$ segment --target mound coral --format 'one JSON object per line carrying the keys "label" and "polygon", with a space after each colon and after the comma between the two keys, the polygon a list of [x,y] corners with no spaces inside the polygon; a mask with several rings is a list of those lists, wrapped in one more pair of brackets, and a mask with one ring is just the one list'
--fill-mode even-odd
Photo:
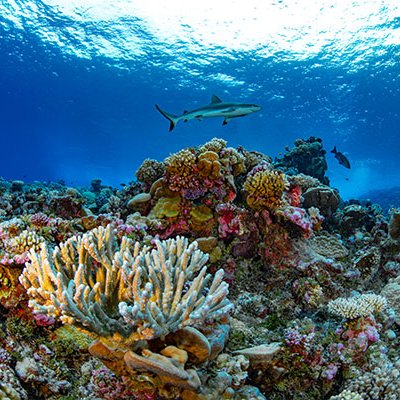
{"label": "mound coral", "polygon": [[256,209],[266,208],[270,210],[273,210],[279,207],[283,204],[282,198],[284,190],[288,188],[288,183],[284,174],[278,170],[264,170],[253,173],[255,174],[250,173],[244,184],[244,189],[246,193],[246,200],[249,207]]}
{"label": "mound coral", "polygon": [[198,156],[198,160],[197,165],[199,174],[203,177],[210,178],[208,179],[215,180],[221,178],[221,163],[219,162],[219,158],[218,154],[212,151],[207,151],[202,153]]}
{"label": "mound coral", "polygon": [[164,163],[158,161],[153,159],[145,159],[139,168],[136,172],[136,176],[139,181],[145,186],[145,190],[148,190],[149,188],[155,181],[163,176],[165,172],[165,167]]}
{"label": "mound coral", "polygon": [[165,160],[166,172],[165,176],[169,189],[173,191],[179,191],[185,189],[191,189],[199,185],[196,174],[197,173],[196,158],[194,152],[189,149],[184,149],[166,158]]}

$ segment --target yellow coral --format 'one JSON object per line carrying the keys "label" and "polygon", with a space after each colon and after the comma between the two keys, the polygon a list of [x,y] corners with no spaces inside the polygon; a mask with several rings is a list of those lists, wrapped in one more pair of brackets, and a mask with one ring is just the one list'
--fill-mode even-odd
{"label": "yellow coral", "polygon": [[11,270],[7,268],[0,266],[0,301],[2,298],[7,299],[12,294],[15,288],[15,280],[19,278],[17,278],[13,277]]}
{"label": "yellow coral", "polygon": [[206,177],[213,180],[219,179],[221,176],[221,163],[219,162],[219,158],[218,154],[212,151],[206,151],[198,156],[198,161],[197,165],[198,167],[198,171],[201,176]]}
{"label": "yellow coral", "polygon": [[25,230],[22,233],[6,242],[6,249],[15,254],[22,254],[27,251],[29,251],[32,247],[36,251],[38,251],[42,242],[44,242],[44,238],[33,231]]}
{"label": "yellow coral", "polygon": [[194,168],[196,163],[196,157],[190,149],[184,149],[172,155],[165,159],[166,168],[166,172],[172,174],[178,174],[183,176],[192,174],[194,172]]}
{"label": "yellow coral", "polygon": [[178,216],[180,211],[180,202],[181,198],[178,196],[174,197],[163,197],[159,199],[153,208],[149,215],[150,219],[153,216],[160,219],[165,217],[169,218]]}
{"label": "yellow coral", "polygon": [[266,170],[259,171],[252,175],[248,176],[244,184],[244,189],[247,194],[246,200],[248,205],[252,208],[261,208],[265,207],[271,210],[281,206],[283,204],[282,197],[284,191],[287,187],[288,184],[285,175],[279,170],[272,171]]}
{"label": "yellow coral", "polygon": [[200,231],[204,230],[208,228],[208,223],[213,217],[212,210],[208,207],[204,205],[199,205],[201,206],[196,206],[192,208],[190,212],[191,218],[191,225],[192,229],[196,231]]}

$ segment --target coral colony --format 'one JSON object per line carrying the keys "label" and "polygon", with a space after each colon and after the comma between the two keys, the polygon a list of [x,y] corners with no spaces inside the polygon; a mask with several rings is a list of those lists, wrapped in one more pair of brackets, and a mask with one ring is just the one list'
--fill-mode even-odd
{"label": "coral colony", "polygon": [[136,173],[137,180],[119,190],[103,185],[99,179],[93,180],[90,188],[70,188],[64,184],[0,180],[0,400],[52,399],[213,400],[223,399],[250,400],[326,399],[335,400],[400,399],[400,210],[392,209],[386,215],[378,205],[369,202],[341,201],[338,191],[329,186],[325,153],[320,139],[312,137],[306,140],[297,140],[293,149],[288,149],[282,158],[274,160],[258,152],[228,147],[226,141],[216,138],[197,148],[185,148],[161,161],[146,159]]}

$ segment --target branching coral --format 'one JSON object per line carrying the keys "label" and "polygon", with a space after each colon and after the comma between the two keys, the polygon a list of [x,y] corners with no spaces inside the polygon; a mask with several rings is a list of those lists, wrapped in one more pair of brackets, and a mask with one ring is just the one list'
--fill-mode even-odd
{"label": "branching coral", "polygon": [[100,227],[81,236],[75,236],[56,248],[50,256],[48,248],[43,243],[40,254],[31,250],[31,260],[27,265],[20,279],[31,298],[30,305],[37,312],[59,317],[63,322],[75,325],[90,334],[107,342],[123,346],[142,339],[154,339],[187,326],[199,326],[207,320],[218,320],[227,314],[232,305],[226,298],[228,285],[222,281],[223,271],[219,269],[211,283],[211,275],[206,273],[207,255],[198,250],[196,241],[189,245],[188,240],[183,238],[156,241],[156,249],[151,249],[124,237],[119,247],[110,225],[106,228]]}
{"label": "branching coral", "polygon": [[373,294],[363,294],[357,297],[347,298],[337,298],[336,300],[330,301],[328,305],[328,309],[331,313],[344,318],[349,319],[354,319],[360,317],[365,317],[371,314],[376,313],[382,311],[386,307],[387,303],[386,299],[382,296]]}
{"label": "branching coral", "polygon": [[362,395],[361,398],[371,399],[396,400],[399,398],[400,388],[400,361],[392,362],[385,357],[383,357],[382,363],[370,371],[359,371],[356,377],[352,380],[348,386],[349,391]]}
{"label": "branching coral", "polygon": [[[29,305],[37,312],[60,318],[63,322],[74,326],[98,340],[88,350],[109,367],[118,373],[140,381],[140,371],[146,371],[147,381],[154,388],[164,388],[173,399],[179,394],[173,389],[195,391],[200,388],[200,380],[195,370],[184,368],[189,355],[199,363],[214,357],[222,350],[228,330],[226,320],[232,305],[227,298],[228,284],[222,281],[224,271],[219,269],[213,277],[206,273],[208,256],[197,249],[197,241],[190,244],[186,238],[179,237],[164,241],[154,240],[155,248],[135,243],[124,235],[119,246],[110,224],[105,228],[99,227],[81,236],[75,236],[56,247],[51,256],[48,247],[43,243],[40,254],[32,250],[30,254],[31,261],[27,263],[20,280],[31,298]],[[217,340],[212,337],[212,329],[222,329]]]}
{"label": "branching coral", "polygon": [[13,238],[6,242],[6,246],[10,252],[17,254],[22,254],[27,251],[28,251],[32,248],[37,251],[40,247],[41,243],[44,242],[44,238],[38,235],[36,232],[32,231],[24,230],[21,234]]}
{"label": "branching coral", "polygon": [[227,143],[226,141],[220,138],[214,138],[200,147],[199,146],[199,151],[202,152],[211,151],[217,153],[218,153],[226,147]]}
{"label": "branching coral", "polygon": [[268,171],[270,170],[262,170],[248,176],[244,184],[244,189],[247,195],[246,199],[247,203],[250,207],[256,209],[265,208],[272,210],[282,205],[282,197],[284,190],[288,187],[288,183],[284,174],[278,170]]}

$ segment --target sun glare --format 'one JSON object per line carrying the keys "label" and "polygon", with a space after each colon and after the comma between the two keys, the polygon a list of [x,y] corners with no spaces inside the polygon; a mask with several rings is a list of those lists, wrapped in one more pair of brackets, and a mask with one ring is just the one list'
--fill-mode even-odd
{"label": "sun glare", "polygon": [[[146,53],[140,50],[144,43],[139,43],[136,37],[135,27],[139,22],[141,30],[147,33],[149,38],[154,40],[161,51],[166,51],[175,44],[185,51],[193,52],[216,48],[232,51],[255,51],[259,57],[267,57],[283,50],[287,58],[302,59],[314,56],[322,51],[339,54],[358,44],[358,48],[363,52],[363,43],[368,43],[373,47],[375,43],[391,45],[399,44],[400,38],[393,26],[377,31],[376,26],[381,26],[395,20],[400,12],[400,4],[398,0],[366,0],[362,1],[324,0],[314,1],[294,0],[290,1],[278,0],[263,1],[257,0],[203,0],[199,2],[187,0],[114,0],[110,3],[99,0],[43,0],[41,8],[28,3],[10,1],[5,14],[14,25],[19,26],[18,18],[39,20],[41,11],[70,19],[75,25],[75,30],[69,33],[79,42],[83,42],[89,33],[82,34],[82,26],[94,25],[98,27],[97,40],[90,36],[87,42],[97,43],[97,50],[102,56],[125,59],[129,58],[129,52],[133,59]],[[51,35],[47,32],[42,39],[49,42],[58,43],[63,42],[62,31]],[[100,37],[102,27],[115,28],[119,37]],[[47,30],[51,29],[51,24],[43,29]],[[81,49],[86,47],[85,43],[81,43]],[[78,56],[81,50],[75,52]]]}

